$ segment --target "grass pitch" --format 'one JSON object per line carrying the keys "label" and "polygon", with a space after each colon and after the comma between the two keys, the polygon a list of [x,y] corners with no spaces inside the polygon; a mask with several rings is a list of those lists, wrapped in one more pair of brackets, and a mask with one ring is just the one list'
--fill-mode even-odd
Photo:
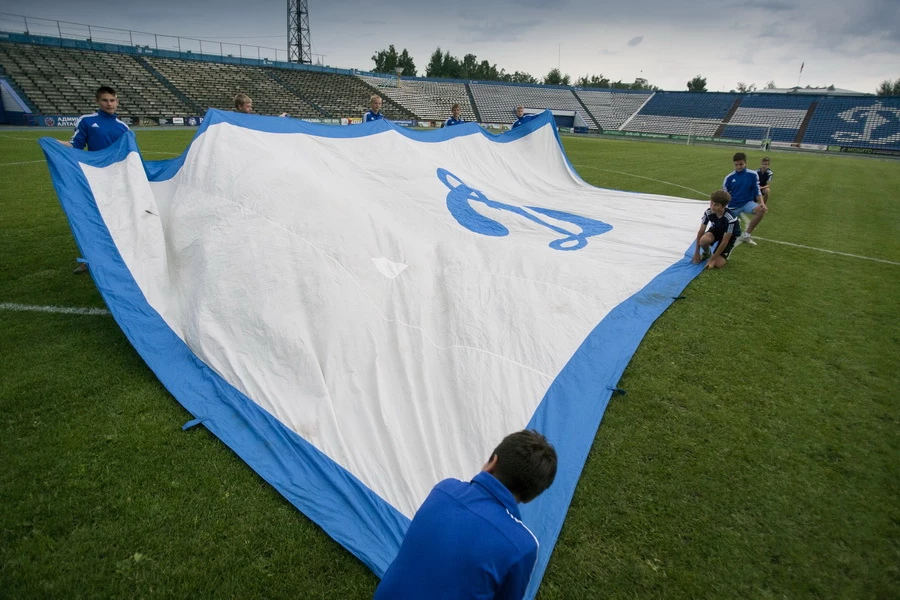
{"label": "grass pitch", "polygon": [[[703,273],[650,330],[619,384],[628,394],[613,398],[600,428],[538,598],[897,598],[900,594],[900,411],[897,400],[900,384],[900,219],[900,162],[772,152],[774,179],[770,213],[757,230],[758,247],[738,246],[726,270]],[[370,598],[378,580],[358,561],[307,520],[203,428],[179,429],[190,417],[161,386],[108,316],[50,314],[10,310],[9,304],[98,308],[104,305],[89,277],[71,275],[77,253],[33,131],[0,130],[0,306],[0,458],[0,596],[12,598],[115,597]],[[568,157],[587,181],[600,186],[700,199],[721,184],[734,149],[566,137]],[[146,159],[162,159],[182,152],[193,134],[189,131],[149,130],[136,133]],[[846,254],[826,252],[777,243],[787,242]],[[750,166],[757,166],[760,152],[750,152]]]}

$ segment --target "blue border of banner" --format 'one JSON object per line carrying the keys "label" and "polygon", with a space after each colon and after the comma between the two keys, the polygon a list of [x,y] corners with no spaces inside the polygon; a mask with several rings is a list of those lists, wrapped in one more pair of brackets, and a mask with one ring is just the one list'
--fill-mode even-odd
{"label": "blue border of banner", "polygon": [[[80,164],[102,167],[121,161],[138,149],[133,133],[128,133],[107,150],[90,153],[69,148],[48,137],[41,139],[54,184],[76,240],[88,262],[97,287],[124,334],[175,399],[287,499],[381,577],[393,559],[410,521],[340,466],[233,387],[197,358],[147,301],[124,262],[102,218]],[[615,308],[589,335],[551,385],[528,425],[544,433],[556,445],[561,461],[555,484],[535,501],[522,507],[523,520],[541,541],[539,559],[526,596],[530,600],[535,595],[561,529],[574,491],[613,389],[649,327],[704,267],[692,264],[688,254],[666,270],[633,296]],[[428,131],[409,130],[385,120],[346,127],[210,110],[193,139],[203,135],[208,127],[222,122],[259,131],[350,138],[395,131],[415,141],[433,143],[468,135],[483,135],[499,144],[517,140],[545,126],[553,126],[560,151],[574,176],[580,179],[565,154],[549,110],[515,129],[495,136],[474,123]],[[160,181],[172,178],[184,163],[188,150],[172,160],[143,162],[149,180]]]}

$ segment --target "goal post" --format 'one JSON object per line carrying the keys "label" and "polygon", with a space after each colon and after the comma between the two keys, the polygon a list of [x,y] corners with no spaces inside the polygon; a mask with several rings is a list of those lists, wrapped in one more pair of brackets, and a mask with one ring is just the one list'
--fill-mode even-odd
{"label": "goal post", "polygon": [[756,146],[766,149],[771,141],[771,124],[759,123],[742,123],[708,120],[692,120],[687,137],[687,144],[707,143]]}

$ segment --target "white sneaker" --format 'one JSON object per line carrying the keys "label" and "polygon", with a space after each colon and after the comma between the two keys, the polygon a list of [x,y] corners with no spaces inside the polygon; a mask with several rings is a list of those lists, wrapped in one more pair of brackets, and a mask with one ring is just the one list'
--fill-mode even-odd
{"label": "white sneaker", "polygon": [[757,242],[752,238],[751,234],[744,232],[739,238],[738,242],[742,243],[746,243],[751,246],[756,246]]}

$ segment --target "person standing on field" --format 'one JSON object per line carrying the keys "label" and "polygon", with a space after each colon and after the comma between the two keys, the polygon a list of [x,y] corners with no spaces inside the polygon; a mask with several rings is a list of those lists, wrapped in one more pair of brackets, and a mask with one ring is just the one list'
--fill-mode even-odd
{"label": "person standing on field", "polygon": [[[118,101],[116,89],[105,85],[98,88],[95,94],[98,110],[93,113],[81,116],[76,123],[73,136],[68,142],[60,141],[64,145],[81,150],[87,147],[87,151],[97,151],[102,150],[112,145],[123,135],[131,129],[117,117]],[[88,272],[88,266],[86,262],[81,262],[74,271],[75,275]]]}

